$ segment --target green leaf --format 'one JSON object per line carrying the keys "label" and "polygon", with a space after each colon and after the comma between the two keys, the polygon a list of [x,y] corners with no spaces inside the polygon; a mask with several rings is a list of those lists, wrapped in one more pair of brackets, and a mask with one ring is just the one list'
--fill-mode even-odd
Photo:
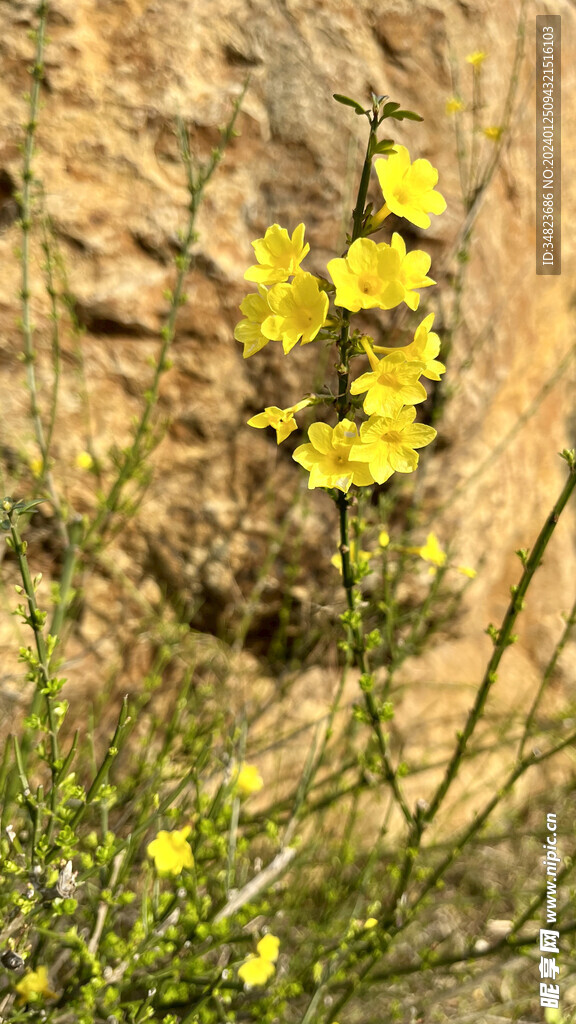
{"label": "green leaf", "polygon": [[388,102],[382,110],[380,117],[381,120],[393,115],[395,111],[399,109],[400,104],[395,102]]}
{"label": "green leaf", "polygon": [[380,154],[394,152],[394,140],[388,139],[384,139],[379,141],[376,145],[373,150],[374,154]]}
{"label": "green leaf", "polygon": [[398,110],[391,115],[394,119],[401,120],[407,119],[415,121],[424,121],[423,117],[416,113],[412,111],[404,110]]}
{"label": "green leaf", "polygon": [[339,94],[333,94],[333,98],[338,102],[344,105],[354,108],[355,112],[360,115],[362,114],[366,114],[366,110],[360,103],[349,97]]}

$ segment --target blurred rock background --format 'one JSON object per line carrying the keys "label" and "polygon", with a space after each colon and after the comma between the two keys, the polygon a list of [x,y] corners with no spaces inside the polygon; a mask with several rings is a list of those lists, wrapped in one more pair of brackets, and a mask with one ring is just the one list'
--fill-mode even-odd
{"label": "blurred rock background", "polygon": [[[91,406],[88,423],[75,344],[64,324],[61,394],[53,455],[71,507],[81,513],[93,507],[92,479],[74,466],[91,430],[97,454],[104,459],[111,443],[126,443],[155,359],[188,198],[174,130],[175,118],[184,118],[197,156],[208,157],[249,73],[250,79],[235,138],[209,188],[199,217],[195,266],[187,282],[188,302],[179,315],[172,367],[162,380],[160,411],[169,427],[153,458],[156,472],[136,520],[114,545],[114,558],[86,581],[76,664],[67,674],[83,683],[97,682],[106,664],[122,663],[126,678],[136,680],[148,661],[141,641],[132,643],[141,608],[114,576],[125,572],[144,601],[173,600],[196,629],[226,636],[241,619],[271,543],[278,542],[251,635],[256,654],[276,627],[287,564],[296,559],[302,568],[293,581],[293,628],[305,633],[334,599],[336,522],[329,498],[316,491],[293,503],[304,480],[289,455],[298,441],[278,449],[272,432],[248,429],[246,419],[269,404],[289,405],[315,386],[327,357],[312,344],[286,358],[275,344],[246,362],[232,334],[247,287],[242,275],[252,260],[251,243],[274,221],[291,229],[304,220],[311,251],[305,266],[318,275],[343,247],[365,143],[365,121],[331,99],[335,91],[368,101],[371,89],[423,114],[423,124],[392,122],[395,139],[437,166],[449,210],[425,232],[403,224],[409,247],[429,250],[437,286],[422,295],[422,314],[434,310],[439,334],[454,310],[454,283],[465,215],[457,164],[454,124],[444,107],[456,88],[470,102],[472,73],[465,55],[484,50],[482,126],[500,125],[514,62],[521,5],[515,0],[178,0],[52,0],[34,168],[65,264],[70,298],[85,333],[82,341]],[[417,483],[422,504],[421,543],[432,528],[456,560],[480,569],[462,612],[427,657],[408,667],[410,720],[433,715],[441,734],[449,715],[467,708],[491,646],[483,631],[489,621],[499,622],[521,568],[514,549],[531,546],[566,474],[556,452],[574,444],[574,286],[575,250],[570,226],[576,212],[574,108],[563,104],[563,276],[535,276],[534,39],[536,13],[563,14],[563,93],[574,93],[576,10],[568,0],[526,7],[525,36],[510,138],[477,213],[448,373],[450,391],[434,452],[423,457]],[[6,487],[21,493],[35,449],[20,353],[17,200],[21,169],[35,2],[0,0],[0,386]],[[558,529],[523,615],[519,645],[510,651],[495,698],[505,708],[535,688],[572,603],[576,562],[573,513]],[[43,402],[50,382],[50,322],[38,241],[34,248],[33,310]],[[30,527],[31,551],[48,578],[58,557],[58,537],[47,506]],[[574,680],[568,656],[556,683],[560,699]],[[321,670],[313,680],[317,701],[328,700],[330,689]],[[495,143],[478,134],[480,160],[489,162]],[[13,621],[1,633],[6,650],[13,647]],[[411,326],[415,319],[395,317],[394,327]],[[387,320],[369,324],[377,332]]]}

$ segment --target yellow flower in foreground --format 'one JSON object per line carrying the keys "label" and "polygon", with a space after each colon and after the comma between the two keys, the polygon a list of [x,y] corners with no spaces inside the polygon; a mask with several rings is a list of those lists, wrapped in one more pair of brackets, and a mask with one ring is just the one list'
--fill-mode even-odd
{"label": "yellow flower in foreground", "polygon": [[240,967],[238,971],[239,978],[242,980],[247,988],[264,986],[275,973],[275,967],[273,963],[261,957],[252,954]]}
{"label": "yellow flower in foreground", "polygon": [[328,262],[327,268],[336,286],[335,304],[353,312],[373,308],[390,309],[398,305],[404,300],[405,288],[400,278],[401,256],[396,249],[384,243],[377,244],[372,239],[360,238],[352,243],[345,257],[333,259]]}
{"label": "yellow flower in foreground", "polygon": [[184,868],[191,868],[194,863],[192,851],[186,839],[191,831],[191,827],[187,826],[180,830],[167,831],[161,830],[153,841],[148,844],[147,855],[154,859],[156,870],[163,875],[179,875]]}
{"label": "yellow flower in foreground", "polygon": [[425,365],[421,375],[432,380],[440,381],[440,375],[445,372],[446,366],[435,358],[440,352],[441,343],[438,335],[430,330],[436,314],[430,313],[421,323],[415,331],[414,340],[406,346],[396,347],[374,346],[375,351],[388,354],[395,353],[401,353],[408,361],[419,361]]}
{"label": "yellow flower in foreground", "polygon": [[259,284],[257,294],[247,295],[240,305],[240,309],[245,317],[236,326],[234,330],[234,338],[244,345],[243,358],[248,358],[266,346],[270,339],[262,334],[262,323],[272,313],[268,304],[268,290]]}
{"label": "yellow flower in foreground", "polygon": [[445,107],[445,111],[447,115],[450,115],[461,111],[464,109],[464,105],[463,101],[456,97],[452,97],[447,100]]}
{"label": "yellow flower in foreground", "polygon": [[275,973],[275,964],[277,960],[279,951],[279,939],[275,936],[268,934],[261,939],[257,945],[258,955],[251,954],[239,968],[238,975],[247,988],[262,986],[266,984]]}
{"label": "yellow flower in foreground", "polygon": [[83,451],[78,453],[75,460],[75,463],[78,468],[84,470],[90,470],[94,464],[94,460],[88,451]]}
{"label": "yellow flower in foreground", "polygon": [[438,182],[438,172],[427,159],[418,159],[411,163],[408,148],[397,144],[395,153],[385,158],[376,160],[374,164],[383,194],[385,205],[374,218],[374,225],[389,212],[401,217],[422,228],[428,228],[431,222],[428,213],[441,214],[446,208],[446,202],[443,196],[433,188]]}
{"label": "yellow flower in foreground", "polygon": [[243,763],[240,768],[237,778],[236,783],[237,788],[241,795],[245,797],[260,791],[263,787],[264,783],[257,766],[253,764]]}
{"label": "yellow flower in foreground", "polygon": [[374,482],[369,467],[358,461],[358,453],[361,447],[356,426],[351,420],[344,419],[333,428],[323,423],[313,423],[309,429],[308,434],[310,443],[299,446],[293,453],[293,459],[310,472],[308,488],[322,487],[336,488],[346,493],[352,484],[359,486],[366,486]]}
{"label": "yellow flower in foreground", "polygon": [[410,309],[415,310],[419,307],[420,295],[415,289],[435,285],[435,281],[427,276],[431,263],[431,258],[429,254],[421,250],[414,250],[409,253],[406,252],[406,245],[402,237],[396,232],[392,235],[391,246],[399,252],[401,259],[399,274],[400,280],[405,289],[404,300]]}
{"label": "yellow flower in foreground", "polygon": [[480,66],[487,57],[487,53],[483,51],[474,51],[474,52],[466,56],[465,60],[476,68]]}
{"label": "yellow flower in foreground", "polygon": [[258,943],[256,948],[259,956],[275,964],[278,958],[280,941],[277,937],[269,933],[264,936]]}
{"label": "yellow flower in foreground", "polygon": [[377,918],[371,917],[365,921],[364,926],[364,930],[370,930],[376,927],[378,923]]}
{"label": "yellow flower in foreground", "polygon": [[32,1002],[42,998],[55,998],[57,994],[51,990],[48,980],[47,968],[41,965],[37,970],[28,973],[16,984],[15,988],[19,995],[18,1003]]}
{"label": "yellow flower in foreground", "polygon": [[254,249],[258,265],[251,266],[244,274],[245,279],[260,284],[273,284],[287,281],[288,277],[295,274],[298,270],[300,264],[309,251],[309,244],[304,242],[305,225],[301,223],[296,228],[290,238],[287,230],[275,224],[268,228],[264,237],[251,243]]}
{"label": "yellow flower in foreground", "polygon": [[409,473],[414,471],[418,465],[419,455],[414,449],[424,447],[436,437],[436,430],[428,425],[413,422],[417,411],[412,405],[401,410],[396,417],[384,417],[373,415],[360,427],[361,443],[354,452],[354,458],[367,463],[376,483],[383,483],[395,472]]}
{"label": "yellow flower in foreground", "polygon": [[297,424],[294,417],[296,413],[310,404],[310,399],[304,399],[298,403],[285,409],[281,409],[277,407],[266,407],[264,411],[252,417],[246,424],[259,429],[267,427],[273,427],[277,435],[277,443],[279,444],[287,438],[291,432],[297,429]]}
{"label": "yellow flower in foreground", "polygon": [[408,362],[403,354],[394,352],[380,360],[376,357],[367,340],[363,338],[362,343],[370,363],[371,371],[363,374],[353,381],[350,388],[351,394],[356,395],[367,392],[363,405],[364,411],[369,415],[375,413],[381,416],[395,416],[404,405],[416,405],[427,398],[426,388],[418,381],[425,367],[423,362]]}
{"label": "yellow flower in foreground", "polygon": [[314,340],[326,320],[329,306],[328,294],[320,290],[317,278],[306,272],[299,272],[291,283],[280,283],[271,288],[267,297],[272,314],[262,323],[262,333],[271,340],[282,340],[285,355],[289,353],[300,339],[303,345]]}

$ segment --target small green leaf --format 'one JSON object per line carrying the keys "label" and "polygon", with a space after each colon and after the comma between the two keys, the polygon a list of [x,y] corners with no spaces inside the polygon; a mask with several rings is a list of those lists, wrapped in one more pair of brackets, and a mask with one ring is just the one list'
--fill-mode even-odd
{"label": "small green leaf", "polygon": [[355,112],[360,115],[362,114],[366,114],[365,108],[358,102],[349,97],[339,94],[333,94],[333,98],[338,102],[344,105],[354,108]]}
{"label": "small green leaf", "polygon": [[394,119],[400,120],[407,119],[415,121],[424,121],[423,117],[416,113],[412,111],[402,110],[398,110],[391,115]]}
{"label": "small green leaf", "polygon": [[383,139],[377,143],[373,150],[374,154],[381,154],[395,152],[394,147],[394,140],[387,139]]}
{"label": "small green leaf", "polygon": [[383,108],[380,116],[381,120],[393,115],[395,111],[399,110],[400,104],[395,102],[389,102]]}

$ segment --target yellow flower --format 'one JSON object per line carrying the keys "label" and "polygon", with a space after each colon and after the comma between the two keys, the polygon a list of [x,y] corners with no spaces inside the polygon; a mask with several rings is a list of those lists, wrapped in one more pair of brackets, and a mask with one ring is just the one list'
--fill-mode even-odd
{"label": "yellow flower", "polygon": [[236,781],[236,785],[238,790],[242,796],[247,797],[254,793],[259,792],[263,787],[264,783],[257,766],[253,764],[243,763],[240,768]]}
{"label": "yellow flower", "polygon": [[381,547],[384,548],[388,546],[390,542],[390,536],[386,530],[380,532],[378,539],[378,542]]}
{"label": "yellow flower", "polygon": [[447,100],[445,107],[445,111],[447,115],[450,115],[461,111],[464,109],[464,105],[463,101],[456,97],[452,97]]}
{"label": "yellow flower", "polygon": [[469,63],[475,68],[480,66],[487,57],[487,53],[483,51],[474,51],[474,52],[466,56],[465,60]]}
{"label": "yellow flower", "polygon": [[36,457],[31,459],[29,464],[32,472],[35,477],[40,477],[44,463],[42,457]]}
{"label": "yellow flower", "polygon": [[273,963],[261,957],[251,954],[240,967],[238,971],[239,978],[242,980],[247,988],[263,986],[268,982],[275,972],[275,967]]}
{"label": "yellow flower", "polygon": [[303,244],[305,226],[302,222],[296,228],[290,238],[286,229],[274,224],[266,230],[264,238],[258,239],[251,243],[254,249],[258,264],[249,268],[244,275],[245,279],[260,284],[273,284],[287,281],[288,277],[295,274],[298,270],[300,264],[309,251],[309,243]]}
{"label": "yellow flower", "polygon": [[33,1002],[41,998],[55,998],[57,994],[51,990],[48,980],[47,968],[41,965],[37,970],[28,973],[16,984],[15,989],[19,994],[19,998],[18,1002],[23,1003]]}
{"label": "yellow flower", "polygon": [[310,443],[299,446],[293,454],[293,459],[310,472],[308,488],[323,487],[336,488],[346,493],[353,483],[359,486],[366,486],[374,482],[369,467],[357,461],[357,454],[360,449],[356,425],[348,419],[344,419],[333,428],[323,423],[313,423],[309,429],[308,434]]}
{"label": "yellow flower", "polygon": [[419,455],[414,449],[424,447],[436,437],[436,430],[428,425],[413,422],[417,411],[412,405],[402,409],[396,417],[384,417],[373,415],[360,427],[361,444],[355,449],[354,458],[362,462],[367,462],[376,483],[383,483],[395,472],[409,473],[414,471],[418,465]]}
{"label": "yellow flower", "polygon": [[94,464],[94,460],[88,451],[83,451],[78,453],[75,460],[75,463],[78,468],[84,470],[90,470]]}
{"label": "yellow flower", "polygon": [[278,958],[280,941],[277,937],[269,933],[264,936],[258,943],[256,948],[259,956],[275,964]]}
{"label": "yellow flower", "polygon": [[503,126],[488,126],[482,130],[485,137],[492,141],[499,141],[503,133]]}
{"label": "yellow flower", "polygon": [[378,923],[377,918],[371,917],[365,921],[364,926],[364,930],[370,930],[376,927]]}
{"label": "yellow flower", "polygon": [[[359,560],[368,561],[373,557],[373,552],[358,549],[358,540],[355,538],[350,541],[350,560],[352,564],[356,564]],[[342,556],[339,550],[331,559],[331,563],[342,575]]]}
{"label": "yellow flower", "polygon": [[373,308],[389,309],[398,305],[404,298],[405,288],[400,278],[401,257],[398,250],[384,243],[377,244],[372,239],[360,238],[351,244],[346,257],[333,259],[328,262],[327,268],[336,286],[335,304],[353,312]]}
{"label": "yellow flower", "polygon": [[187,826],[180,830],[166,831],[162,830],[158,832],[156,838],[147,845],[147,855],[154,859],[156,870],[163,875],[179,875],[184,868],[191,868],[195,862],[187,838],[191,831],[191,827]]}
{"label": "yellow flower", "polygon": [[261,939],[257,945],[258,955],[251,954],[239,968],[238,975],[247,988],[265,985],[275,973],[275,964],[277,960],[279,951],[279,939],[269,933]]}
{"label": "yellow flower", "polygon": [[439,353],[441,345],[438,335],[430,330],[434,321],[435,314],[431,312],[416,329],[413,341],[406,346],[394,347],[374,346],[375,352],[392,353],[401,353],[408,361],[419,361],[425,365],[421,375],[432,380],[440,381],[440,375],[445,372],[446,367],[435,358]]}
{"label": "yellow flower", "polygon": [[403,299],[410,309],[415,310],[419,307],[420,295],[415,289],[431,286],[437,282],[426,276],[431,264],[431,257],[425,252],[417,249],[407,254],[405,242],[402,237],[396,232],[392,235],[391,246],[399,252],[401,259],[399,271],[399,278],[405,289]]}
{"label": "yellow flower", "polygon": [[356,395],[367,392],[363,405],[364,411],[369,415],[375,413],[381,416],[395,416],[404,405],[416,405],[427,398],[426,388],[418,381],[424,369],[424,363],[407,361],[404,354],[394,352],[380,360],[376,357],[367,340],[363,338],[362,343],[373,371],[363,374],[351,383],[350,393]]}
{"label": "yellow flower", "polygon": [[320,290],[317,278],[306,272],[299,272],[291,283],[280,283],[271,288],[267,297],[272,314],[262,324],[262,333],[271,340],[282,340],[285,355],[289,353],[299,340],[304,344],[312,342],[326,321],[329,305],[329,299],[325,292]]}
{"label": "yellow flower", "polygon": [[257,294],[247,295],[240,305],[240,309],[246,317],[236,325],[233,337],[244,345],[243,358],[248,358],[263,348],[270,339],[262,334],[262,324],[265,319],[270,316],[271,311],[268,302],[268,290],[259,284]]}
{"label": "yellow flower", "polygon": [[440,546],[438,539],[434,533],[430,532],[424,545],[413,550],[424,560],[439,567],[444,565],[447,557],[446,553]]}
{"label": "yellow flower", "polygon": [[457,571],[471,579],[475,578],[477,574],[476,570],[470,567],[464,566],[456,566]]}
{"label": "yellow flower", "polygon": [[406,219],[420,228],[428,228],[431,222],[428,213],[441,214],[446,208],[446,202],[443,196],[433,188],[438,182],[438,172],[427,159],[418,159],[411,163],[409,153],[406,147],[397,144],[395,153],[383,159],[376,160],[375,167],[386,204],[373,220],[375,224],[388,211]]}
{"label": "yellow flower", "polygon": [[279,444],[287,438],[293,431],[297,429],[297,424],[294,417],[296,413],[310,404],[310,399],[305,399],[287,409],[281,409],[277,407],[266,407],[264,411],[252,417],[246,424],[259,429],[269,426],[274,428],[277,434],[277,443]]}

